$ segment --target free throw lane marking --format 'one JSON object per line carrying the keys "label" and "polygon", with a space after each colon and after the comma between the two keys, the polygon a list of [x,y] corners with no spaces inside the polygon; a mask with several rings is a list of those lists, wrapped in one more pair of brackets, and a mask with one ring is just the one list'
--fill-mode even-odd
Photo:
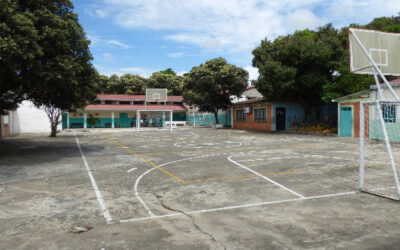
{"label": "free throw lane marking", "polygon": [[115,144],[119,146],[130,153],[143,160],[150,165],[164,173],[178,181],[182,183],[183,184],[185,184],[185,181],[169,172],[166,170],[160,167],[143,156],[129,149],[129,148],[106,135],[105,136],[106,138]]}
{"label": "free throw lane marking", "polygon": [[194,211],[190,211],[183,213],[175,213],[158,216],[149,217],[135,218],[130,219],[120,220],[121,223],[132,222],[142,221],[156,219],[169,217],[180,216],[186,214],[196,214],[213,212],[220,211],[235,209],[242,208],[246,208],[259,206],[275,204],[306,200],[317,199],[338,196],[349,195],[358,193],[360,192],[354,191],[349,191],[351,192],[346,192],[333,194],[321,195],[301,198],[297,198],[282,200],[264,202],[247,204],[232,206],[223,207],[208,209]]}
{"label": "free throw lane marking", "polygon": [[138,168],[132,168],[128,170],[127,169],[127,173],[129,173],[137,169]]}
{"label": "free throw lane marking", "polygon": [[78,138],[76,137],[76,133],[74,132],[75,139],[79,150],[86,169],[90,179],[98,201],[100,205],[103,215],[105,218],[107,223],[108,223],[112,222],[112,218],[106,206],[102,195],[91,172],[92,171],[89,166],[81,148]]}
{"label": "free throw lane marking", "polygon": [[274,184],[297,196],[303,199],[305,198],[304,196],[282,185],[263,175],[241,164],[231,159],[232,155],[227,158],[227,159],[236,165],[242,168],[247,170],[252,173]]}

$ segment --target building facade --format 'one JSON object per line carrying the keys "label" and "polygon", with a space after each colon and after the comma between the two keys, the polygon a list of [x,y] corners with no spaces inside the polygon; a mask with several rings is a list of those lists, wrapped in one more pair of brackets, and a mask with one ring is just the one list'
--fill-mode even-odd
{"label": "building facade", "polygon": [[87,105],[84,109],[69,113],[64,113],[62,120],[62,129],[77,128],[111,128],[146,127],[161,127],[165,125],[165,122],[170,120],[177,121],[187,121],[186,115],[187,109],[183,102],[182,96],[168,96],[167,103],[153,103],[145,102],[145,95],[127,95],[99,94],[97,97],[98,103]]}
{"label": "building facade", "polygon": [[[377,85],[371,85],[369,89],[342,97],[335,100],[338,104],[338,136],[359,138],[360,134],[360,106],[362,102],[369,102],[377,100]],[[389,136],[393,138],[398,136],[394,134],[390,135],[391,131],[400,131],[400,129],[395,129],[396,126],[400,126],[398,119],[400,110],[395,109],[394,112],[387,113],[388,109],[382,110],[382,111],[388,130]],[[367,124],[363,124],[366,134],[370,137],[377,137],[378,140],[383,135],[377,135],[369,132],[378,130],[373,126],[381,126],[373,121],[375,114],[372,114],[373,111],[367,108],[363,111],[367,113],[365,115],[369,120]],[[382,93],[384,100],[394,100],[394,98],[385,84],[381,84]],[[389,82],[398,96],[400,96],[400,78]],[[390,119],[387,117],[390,113]]]}
{"label": "building facade", "polygon": [[258,98],[250,100],[235,103],[232,108],[232,114],[233,112],[232,120],[233,128],[239,129],[272,131],[291,130],[292,126],[296,125],[304,121],[305,117],[305,111],[301,104],[284,102],[270,102],[263,98]]}

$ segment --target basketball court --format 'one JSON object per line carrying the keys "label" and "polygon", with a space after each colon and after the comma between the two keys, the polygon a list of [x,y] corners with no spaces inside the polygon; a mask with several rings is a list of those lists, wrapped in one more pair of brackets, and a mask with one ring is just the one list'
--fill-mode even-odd
{"label": "basketball court", "polygon": [[[306,135],[264,133],[225,129],[177,129],[172,131],[148,131],[122,130],[79,131],[60,134],[55,140],[50,140],[47,136],[17,137],[1,141],[1,193],[2,219],[0,242],[6,242],[5,248],[81,248],[82,244],[93,249],[128,248],[134,246],[143,249],[165,248],[176,249],[199,248],[225,249],[250,248],[327,248],[331,247],[356,248],[392,247],[398,243],[400,210],[396,201],[358,192],[359,147],[356,139]],[[393,188],[391,172],[386,175],[382,172],[379,177],[366,175],[367,180],[376,183],[376,189],[390,192]],[[388,164],[383,151],[374,155],[366,166],[366,171],[378,171]],[[77,224],[94,226],[92,230],[80,235],[68,233],[69,228]],[[18,157],[24,151],[24,158]]]}

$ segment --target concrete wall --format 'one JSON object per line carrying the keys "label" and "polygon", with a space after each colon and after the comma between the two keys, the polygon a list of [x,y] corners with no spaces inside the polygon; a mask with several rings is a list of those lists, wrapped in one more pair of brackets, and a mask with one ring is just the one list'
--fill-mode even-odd
{"label": "concrete wall", "polygon": [[[51,132],[50,126],[50,122],[45,112],[35,106],[32,102],[28,101],[23,101],[20,105],[17,110],[12,112],[13,113],[12,118],[12,134],[24,133]],[[61,130],[61,123],[58,128]]]}
{"label": "concrete wall", "polygon": [[[258,130],[271,131],[272,129],[273,118],[272,117],[272,104],[266,103],[258,103],[254,104],[249,104],[235,105],[233,109],[233,128],[239,129],[252,130]],[[267,117],[266,121],[255,121],[254,118],[254,108],[266,108],[266,110],[267,114],[266,115]],[[246,121],[237,121],[236,118],[236,110],[244,109],[246,107],[250,107],[251,109],[251,113],[246,114]]]}

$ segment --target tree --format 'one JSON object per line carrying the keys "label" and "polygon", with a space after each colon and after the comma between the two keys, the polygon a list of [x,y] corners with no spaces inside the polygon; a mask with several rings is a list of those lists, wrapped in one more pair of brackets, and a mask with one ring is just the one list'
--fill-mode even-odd
{"label": "tree", "polygon": [[245,91],[248,80],[248,72],[241,68],[231,64],[228,64],[224,58],[215,58],[195,67],[193,67],[189,73],[185,75],[183,91],[183,97],[186,103],[198,106],[200,111],[213,113],[217,124],[219,123],[218,116],[218,110],[224,109],[228,108],[231,103],[230,97],[233,95],[239,96]]}
{"label": "tree", "polygon": [[338,31],[329,23],[328,25],[321,27],[316,31],[307,30],[297,31],[293,34],[278,38],[271,42],[266,39],[262,41],[260,46],[253,50],[253,66],[258,68],[260,75],[258,80],[255,85],[258,90],[267,98],[271,100],[288,100],[297,101],[311,109],[314,120],[317,120],[317,110],[322,102],[322,96],[323,86],[333,80],[335,70],[344,56],[344,49],[338,35]]}
{"label": "tree", "polygon": [[181,95],[182,93],[183,77],[176,75],[177,74],[170,69],[166,69],[168,70],[153,73],[148,79],[147,86],[149,88],[167,88],[168,90],[168,95]]}
{"label": "tree", "polygon": [[[91,63],[92,58],[89,48],[89,43],[76,15],[73,11],[72,3],[68,0],[57,0],[49,1],[40,0],[36,1],[2,1],[0,30],[6,35],[0,40],[2,49],[4,44],[6,48],[1,50],[1,65],[2,74],[1,78],[2,93],[11,93],[5,96],[1,94],[0,105],[9,102],[7,96],[13,95],[19,97],[13,104],[14,108],[22,99],[30,99],[39,107],[43,105],[49,108],[56,108],[66,111],[84,107],[87,103],[95,98],[95,84],[97,77],[97,73]],[[8,109],[11,105],[1,105],[0,110]],[[18,22],[22,19],[21,27],[14,27]],[[55,120],[50,120],[53,125]],[[3,11],[4,7],[8,11]],[[29,54],[24,55],[25,51]],[[31,52],[27,51],[32,48]]]}
{"label": "tree", "polygon": [[138,75],[134,74],[124,74],[124,75],[120,77],[120,84],[124,86],[125,90],[124,94],[132,94],[141,95],[145,94],[146,83],[146,79]]}
{"label": "tree", "polygon": [[60,116],[61,118],[62,112],[62,110],[54,106],[48,105],[49,106],[43,105],[40,108],[44,111],[48,117],[50,121],[50,126],[51,132],[50,137],[56,137],[57,132],[57,128],[61,121]]}

